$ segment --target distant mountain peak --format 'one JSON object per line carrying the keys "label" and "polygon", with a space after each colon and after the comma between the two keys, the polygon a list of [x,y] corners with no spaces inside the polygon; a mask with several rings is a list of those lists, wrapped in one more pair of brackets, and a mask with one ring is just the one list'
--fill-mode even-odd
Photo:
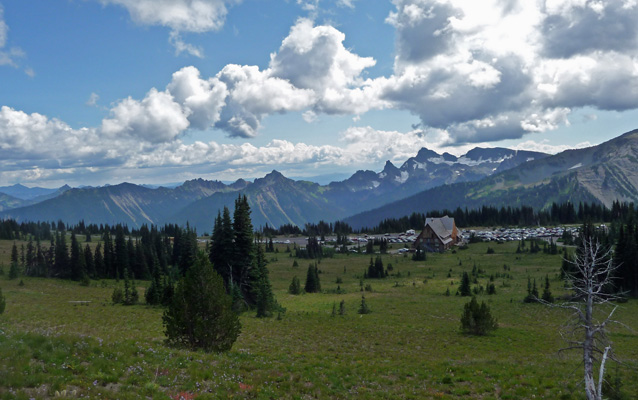
{"label": "distant mountain peak", "polygon": [[271,172],[264,177],[283,177],[285,176],[278,171],[273,169]]}
{"label": "distant mountain peak", "polygon": [[240,178],[233,183],[229,185],[231,188],[240,190],[241,189],[245,188],[248,184],[248,182],[242,178]]}
{"label": "distant mountain peak", "polygon": [[398,168],[389,160],[387,160],[384,166],[383,172],[389,173],[387,172],[393,172],[398,171]]}
{"label": "distant mountain peak", "polygon": [[414,159],[419,162],[426,162],[428,159],[441,157],[441,155],[432,150],[422,147],[418,152],[416,156]]}
{"label": "distant mountain peak", "polygon": [[445,152],[441,155],[445,161],[455,162],[459,159],[457,157],[447,152]]}

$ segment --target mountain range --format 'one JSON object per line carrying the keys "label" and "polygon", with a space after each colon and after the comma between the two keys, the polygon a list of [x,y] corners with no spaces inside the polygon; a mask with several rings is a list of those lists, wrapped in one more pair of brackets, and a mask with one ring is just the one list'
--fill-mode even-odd
{"label": "mountain range", "polygon": [[210,232],[215,216],[225,205],[232,210],[237,195],[245,195],[251,207],[254,226],[291,224],[301,226],[309,222],[344,220],[356,228],[375,225],[384,218],[399,217],[415,212],[463,207],[477,207],[482,205],[547,207],[554,201],[592,201],[610,205],[613,200],[638,201],[638,129],[594,147],[567,151],[554,155],[501,148],[475,148],[459,158],[446,152],[442,154],[423,148],[399,167],[388,161],[381,172],[358,171],[347,179],[323,185],[305,180],[291,180],[275,170],[251,183],[241,179],[231,184],[199,179],[188,181],[174,188],[154,188],[126,183],[102,187],[72,188],[64,187],[48,192],[18,185],[0,188],[0,218],[11,218],[21,221],[63,221],[73,223],[83,220],[87,223],[123,223],[136,228],[144,224],[189,223],[201,232]]}

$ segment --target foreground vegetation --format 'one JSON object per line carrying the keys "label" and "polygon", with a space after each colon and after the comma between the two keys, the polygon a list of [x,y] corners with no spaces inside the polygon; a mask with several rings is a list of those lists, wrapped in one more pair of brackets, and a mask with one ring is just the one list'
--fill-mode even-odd
{"label": "foreground vegetation", "polygon": [[[36,278],[5,279],[13,242],[0,241],[0,263],[6,267],[0,285],[6,300],[6,310],[0,317],[0,398],[63,398],[136,399],[144,396],[155,399],[258,398],[444,398],[517,399],[524,398],[583,399],[580,352],[557,353],[565,345],[558,333],[569,316],[565,311],[522,301],[528,293],[528,278],[543,283],[548,275],[554,297],[565,295],[559,276],[561,255],[516,253],[517,243],[492,244],[474,243],[467,249],[440,255],[429,255],[426,261],[413,262],[408,256],[383,255],[384,266],[393,265],[386,279],[362,279],[370,264],[370,255],[336,255],[317,264],[322,292],[302,295],[288,294],[290,283],[296,275],[303,283],[310,260],[293,260],[282,246],[277,253],[268,253],[271,285],[278,302],[287,310],[278,317],[262,319],[249,312],[241,315],[242,332],[229,353],[217,354],[166,348],[161,307],[111,305],[113,288],[123,283],[112,280],[92,281],[88,288],[67,280]],[[470,286],[487,288],[493,275],[496,295],[478,294],[478,302],[485,301],[498,321],[498,329],[483,337],[462,334],[459,320],[469,297],[455,296],[464,271],[471,275],[473,269],[478,273],[477,282]],[[625,398],[638,397],[638,333],[617,325],[609,328],[617,356],[626,363],[619,369],[609,365],[612,381],[620,381]],[[620,306],[615,318],[638,330],[638,301],[632,300]],[[365,298],[370,314],[357,313],[365,287]],[[149,282],[136,281],[141,297]],[[331,312],[344,301],[345,315]]]}

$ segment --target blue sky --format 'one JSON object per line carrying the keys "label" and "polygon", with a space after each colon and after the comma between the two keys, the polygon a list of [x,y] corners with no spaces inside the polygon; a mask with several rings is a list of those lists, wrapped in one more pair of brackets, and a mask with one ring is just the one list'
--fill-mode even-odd
{"label": "blue sky", "polygon": [[352,173],[358,169],[380,170],[387,159],[399,165],[423,146],[460,155],[475,146],[500,146],[551,152],[597,144],[638,127],[638,6],[635,1],[549,0],[545,1],[399,0],[387,1],[345,0],[0,0],[0,186],[19,183],[29,186],[97,185],[127,182],[158,184],[197,178],[228,180],[259,177],[273,169],[294,177]]}

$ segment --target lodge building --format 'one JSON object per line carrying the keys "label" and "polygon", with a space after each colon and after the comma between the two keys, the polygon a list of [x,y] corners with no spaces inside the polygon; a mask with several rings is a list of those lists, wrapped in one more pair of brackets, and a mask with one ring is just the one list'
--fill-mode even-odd
{"label": "lodge building", "polygon": [[443,252],[447,250],[452,246],[458,242],[458,232],[453,218],[446,216],[439,218],[426,218],[424,229],[414,242],[413,246],[415,249],[420,248],[425,251],[432,252]]}

